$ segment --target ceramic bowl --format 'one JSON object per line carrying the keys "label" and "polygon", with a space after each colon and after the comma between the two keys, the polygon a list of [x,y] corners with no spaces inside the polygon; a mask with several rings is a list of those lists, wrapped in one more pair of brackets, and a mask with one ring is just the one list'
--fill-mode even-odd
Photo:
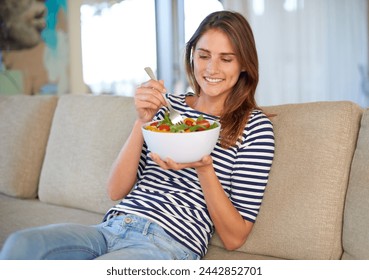
{"label": "ceramic bowl", "polygon": [[186,163],[200,160],[202,157],[211,153],[218,140],[220,131],[220,125],[217,121],[218,126],[208,130],[183,133],[162,132],[152,131],[144,128],[151,123],[143,124],[142,129],[144,139],[150,151],[159,155],[161,159],[171,158],[173,160],[178,163]]}

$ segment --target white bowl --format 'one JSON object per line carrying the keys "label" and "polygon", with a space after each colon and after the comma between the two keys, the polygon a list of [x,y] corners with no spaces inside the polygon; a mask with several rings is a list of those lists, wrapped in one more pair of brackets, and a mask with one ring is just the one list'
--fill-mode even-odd
{"label": "white bowl", "polygon": [[219,136],[220,128],[220,124],[216,122],[219,126],[208,130],[184,133],[158,132],[148,130],[144,128],[152,122],[143,125],[142,130],[144,139],[150,151],[159,155],[161,159],[165,160],[165,159],[169,158],[178,163],[185,163],[197,161],[206,155],[210,155],[216,144]]}

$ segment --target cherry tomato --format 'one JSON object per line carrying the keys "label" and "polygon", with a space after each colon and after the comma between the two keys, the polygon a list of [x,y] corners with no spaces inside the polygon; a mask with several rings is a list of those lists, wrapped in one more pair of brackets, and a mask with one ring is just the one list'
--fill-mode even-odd
{"label": "cherry tomato", "polygon": [[166,124],[162,124],[158,126],[158,129],[161,131],[170,131],[170,126]]}
{"label": "cherry tomato", "polygon": [[204,119],[196,121],[196,124],[199,125],[204,126],[206,129],[210,127],[210,122]]}

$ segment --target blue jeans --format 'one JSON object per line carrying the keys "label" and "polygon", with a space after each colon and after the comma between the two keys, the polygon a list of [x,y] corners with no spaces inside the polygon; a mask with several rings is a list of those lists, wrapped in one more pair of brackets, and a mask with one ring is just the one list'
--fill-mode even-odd
{"label": "blue jeans", "polygon": [[19,259],[23,260],[28,259],[52,259],[56,260],[67,259],[114,259],[137,260],[170,259],[178,259],[182,260],[191,259],[199,259],[199,256],[181,244],[172,239],[160,226],[144,218],[128,214],[117,216],[98,225],[92,226],[88,226],[73,224],[58,224],[28,229],[16,232],[9,236],[0,253],[0,259]]}

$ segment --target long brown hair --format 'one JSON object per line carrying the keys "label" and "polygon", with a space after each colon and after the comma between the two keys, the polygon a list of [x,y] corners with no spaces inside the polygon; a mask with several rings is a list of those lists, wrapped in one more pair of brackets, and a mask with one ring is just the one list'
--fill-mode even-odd
{"label": "long brown hair", "polygon": [[221,137],[221,146],[228,147],[235,145],[241,136],[250,114],[253,109],[257,108],[255,97],[255,93],[259,78],[258,67],[258,57],[252,30],[246,19],[240,13],[228,11],[219,11],[210,14],[202,21],[190,40],[186,43],[185,58],[185,66],[189,83],[197,95],[200,91],[200,87],[195,78],[193,68],[192,55],[198,41],[204,33],[211,29],[216,29],[225,33],[230,40],[243,70],[240,75],[238,80],[234,87],[232,92],[225,101],[224,108],[220,116],[220,122],[222,126]]}

